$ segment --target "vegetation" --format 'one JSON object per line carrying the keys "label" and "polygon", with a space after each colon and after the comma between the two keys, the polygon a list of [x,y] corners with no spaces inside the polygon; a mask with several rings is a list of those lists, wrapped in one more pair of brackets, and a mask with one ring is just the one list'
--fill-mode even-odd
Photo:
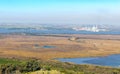
{"label": "vegetation", "polygon": [[26,73],[27,74],[65,74],[63,73],[62,73],[56,70],[47,71],[46,69],[46,71],[42,70],[38,71]]}
{"label": "vegetation", "polygon": [[0,65],[5,64],[19,64],[20,62],[20,60],[12,59],[13,60],[5,58],[0,58]]}
{"label": "vegetation", "polygon": [[[64,35],[42,36],[43,35],[39,36],[23,35],[18,35],[14,34],[16,35],[0,35],[4,38],[0,38],[0,53],[2,58],[3,55],[3,57],[26,58],[33,58],[42,59],[46,60],[56,58],[70,58],[85,57],[102,56],[104,56],[114,54],[120,54],[120,35],[116,36],[116,35],[109,36],[104,35],[100,36],[96,35]],[[51,48],[44,48],[44,46],[55,46]],[[68,39],[71,38],[71,40]]]}
{"label": "vegetation", "polygon": [[[67,36],[61,35],[63,37],[55,36],[36,36],[18,35],[8,35],[6,36],[2,36],[4,37],[0,39],[0,48],[1,46],[0,53],[1,55],[8,58],[15,57],[12,59],[8,59],[2,58],[0,60],[0,74],[33,74],[37,72],[39,74],[41,73],[46,74],[69,74],[120,74],[120,69],[118,68],[103,67],[99,66],[85,65],[79,65],[65,62],[65,63],[53,60],[49,60],[49,59],[58,58],[65,58],[82,57],[101,56],[103,56],[113,54],[119,54],[120,52],[120,40],[119,42],[120,36],[109,36],[112,38],[108,39],[108,36],[103,36],[105,35],[100,36],[94,35],[86,35],[88,36],[82,35],[75,35],[76,38],[74,38],[70,40],[68,40],[68,37],[71,37],[71,35],[65,35]],[[42,48],[36,48],[36,46],[54,46],[57,48],[48,48],[50,49]],[[23,58],[29,58],[42,59],[40,60],[34,60],[29,59],[23,60]],[[20,58],[18,59],[14,59],[15,58]],[[49,61],[46,61],[47,60]]]}
{"label": "vegetation", "polygon": [[[118,68],[103,67],[99,66],[85,65],[79,65],[66,62],[64,63],[58,61],[52,60],[47,61],[43,60],[45,61],[41,60],[19,60],[15,59],[17,60],[7,59],[0,59],[1,63],[0,61],[0,74],[120,74],[120,69]],[[3,61],[5,62],[2,62]]]}

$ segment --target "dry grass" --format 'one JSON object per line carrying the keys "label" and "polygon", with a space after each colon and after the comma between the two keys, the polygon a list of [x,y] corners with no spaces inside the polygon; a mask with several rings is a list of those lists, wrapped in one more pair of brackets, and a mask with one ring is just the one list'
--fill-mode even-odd
{"label": "dry grass", "polygon": [[26,73],[27,74],[65,74],[58,71],[54,70],[48,71],[44,71],[40,70],[42,71],[38,71]]}
{"label": "dry grass", "polygon": [[[114,36],[110,36],[113,37],[110,39],[109,37],[107,40],[106,36],[102,35],[102,39],[100,38],[99,37],[94,39],[94,37],[98,37],[94,35],[88,36],[87,35],[82,38],[75,41],[72,41],[68,40],[68,37],[63,37],[45,36],[34,36],[16,35],[5,35],[3,39],[2,37],[0,40],[0,56],[3,57],[8,57],[25,58],[29,58],[46,59],[59,58],[76,57],[82,57],[99,56],[103,56],[113,54],[119,54],[120,52],[120,40],[118,40],[118,35],[117,37],[117,41]],[[55,48],[43,48],[41,47],[45,45],[48,45],[55,46]],[[40,48],[36,48],[35,45],[36,44],[40,46]],[[86,38],[88,39],[84,39],[84,37]],[[75,36],[77,36],[76,34]],[[90,36],[90,40],[89,38]],[[105,36],[105,40],[104,38]],[[79,38],[79,35],[78,36]]]}

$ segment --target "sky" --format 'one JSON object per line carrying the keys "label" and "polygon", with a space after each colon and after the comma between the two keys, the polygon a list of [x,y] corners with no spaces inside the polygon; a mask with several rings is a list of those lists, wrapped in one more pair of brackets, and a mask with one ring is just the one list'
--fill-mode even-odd
{"label": "sky", "polygon": [[26,23],[34,23],[51,24],[109,24],[120,25],[120,0],[0,0],[0,22],[9,22]]}

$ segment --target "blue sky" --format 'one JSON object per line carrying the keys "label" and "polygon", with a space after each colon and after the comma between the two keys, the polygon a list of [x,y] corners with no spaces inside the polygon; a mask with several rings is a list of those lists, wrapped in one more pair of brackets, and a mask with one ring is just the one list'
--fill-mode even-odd
{"label": "blue sky", "polygon": [[31,23],[29,22],[36,23],[40,23],[61,24],[120,24],[119,20],[120,18],[120,0],[0,0],[0,22],[26,22]]}

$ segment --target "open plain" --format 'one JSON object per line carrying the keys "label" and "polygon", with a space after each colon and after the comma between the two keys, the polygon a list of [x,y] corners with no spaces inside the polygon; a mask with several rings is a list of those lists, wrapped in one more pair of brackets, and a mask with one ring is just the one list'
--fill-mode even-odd
{"label": "open plain", "polygon": [[[113,54],[120,54],[120,35],[76,35],[78,34],[71,35],[64,34],[60,35],[43,35],[39,36],[25,35],[0,35],[0,57],[13,58],[28,58],[43,59],[45,60],[57,58],[67,58],[80,57],[84,57],[101,56],[105,56]],[[72,38],[74,39],[71,39]]]}

